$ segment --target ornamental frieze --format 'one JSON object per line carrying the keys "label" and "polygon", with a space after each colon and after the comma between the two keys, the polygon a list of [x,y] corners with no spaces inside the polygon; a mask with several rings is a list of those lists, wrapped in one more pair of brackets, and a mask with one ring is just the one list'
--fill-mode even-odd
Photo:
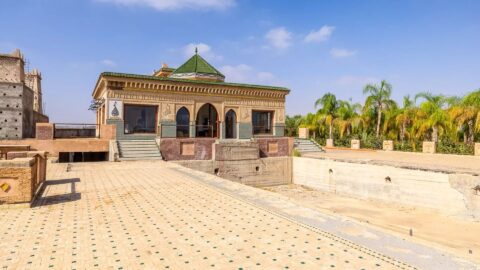
{"label": "ornamental frieze", "polygon": [[150,93],[146,92],[138,93],[140,92],[118,91],[107,91],[107,98],[121,99],[134,100],[140,101],[161,102],[170,101],[168,102],[191,104],[194,102],[223,102],[227,106],[246,106],[259,107],[280,108],[284,108],[284,101],[278,101],[255,99],[229,98],[230,97],[222,98],[224,97],[206,96],[198,96],[192,95],[186,96],[182,95],[170,94]]}
{"label": "ornamental frieze", "polygon": [[191,86],[187,85],[175,84],[170,84],[150,83],[134,81],[127,81],[122,83],[118,82],[113,83],[108,83],[110,89],[110,84],[113,86],[111,89],[119,89],[120,84],[124,90],[137,91],[151,90],[158,91],[174,91],[180,93],[200,93],[204,94],[227,95],[235,95],[255,97],[274,98],[284,98],[289,93],[285,91],[250,88],[246,88],[214,87]]}

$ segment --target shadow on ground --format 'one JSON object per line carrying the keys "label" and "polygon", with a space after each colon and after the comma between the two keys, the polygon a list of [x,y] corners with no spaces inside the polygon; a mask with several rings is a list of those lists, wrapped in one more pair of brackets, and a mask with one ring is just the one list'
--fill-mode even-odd
{"label": "shadow on ground", "polygon": [[[80,182],[80,178],[72,178],[68,179],[52,180],[47,180],[40,191],[38,196],[32,205],[32,207],[37,207],[69,202],[76,201],[81,199],[81,193],[76,192],[76,183]],[[57,194],[49,196],[44,196],[45,190],[50,186],[54,186],[56,185],[70,185],[70,193],[62,194]]]}

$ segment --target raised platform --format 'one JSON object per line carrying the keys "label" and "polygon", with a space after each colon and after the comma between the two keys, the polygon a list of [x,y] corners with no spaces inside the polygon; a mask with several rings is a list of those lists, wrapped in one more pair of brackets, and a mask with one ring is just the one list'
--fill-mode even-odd
{"label": "raised platform", "polygon": [[387,165],[395,167],[409,169],[426,170],[435,172],[452,173],[463,173],[475,175],[480,175],[480,156],[475,156],[444,154],[436,154],[418,153],[394,151],[365,151],[327,148],[325,153],[305,153],[302,157],[326,159],[356,163],[366,163],[374,165]]}

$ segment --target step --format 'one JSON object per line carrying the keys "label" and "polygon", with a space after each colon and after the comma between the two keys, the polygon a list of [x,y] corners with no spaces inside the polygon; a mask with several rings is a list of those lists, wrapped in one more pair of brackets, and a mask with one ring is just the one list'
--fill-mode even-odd
{"label": "step", "polygon": [[158,147],[119,147],[119,150],[122,151],[122,150],[127,151],[158,151]]}
{"label": "step", "polygon": [[149,155],[122,155],[119,157],[124,158],[138,158],[155,157],[161,158],[163,157],[159,154],[151,154]]}
{"label": "step", "polygon": [[131,151],[127,152],[123,151],[123,153],[121,150],[120,154],[121,156],[130,155],[146,155],[155,154],[160,155],[159,151],[144,151],[138,152],[140,151]]}
{"label": "step", "polygon": [[128,161],[145,160],[164,160],[160,157],[143,157],[139,158],[135,157],[121,157],[123,158],[118,158],[122,161]]}

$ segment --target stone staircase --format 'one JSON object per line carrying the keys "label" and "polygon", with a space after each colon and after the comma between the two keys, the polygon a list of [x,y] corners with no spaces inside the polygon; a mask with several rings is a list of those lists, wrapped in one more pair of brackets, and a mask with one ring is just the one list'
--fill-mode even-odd
{"label": "stone staircase", "polygon": [[309,139],[305,139],[295,138],[294,141],[294,148],[298,150],[300,153],[315,152],[325,152],[323,148],[317,143],[314,141]]}
{"label": "stone staircase", "polygon": [[118,140],[117,142],[119,154],[119,160],[123,161],[126,160],[162,160],[162,156],[160,152],[159,148],[155,140]]}

